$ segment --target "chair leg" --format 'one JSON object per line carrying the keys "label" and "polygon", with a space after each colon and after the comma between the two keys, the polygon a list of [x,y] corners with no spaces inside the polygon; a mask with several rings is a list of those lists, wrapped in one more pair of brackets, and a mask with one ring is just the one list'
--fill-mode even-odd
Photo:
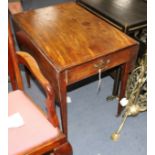
{"label": "chair leg", "polygon": [[72,155],[73,153],[71,145],[68,143],[66,143],[62,145],[55,149],[53,153],[55,154],[53,155]]}
{"label": "chair leg", "polygon": [[11,71],[9,74],[10,80],[11,85],[13,90],[16,90],[17,88],[17,84],[16,83],[14,73],[13,75]]}
{"label": "chair leg", "polygon": [[12,58],[11,60],[10,56],[8,56],[8,63],[9,61],[8,66],[9,79],[10,78],[9,80],[11,84],[13,90],[16,90],[17,88],[16,78],[15,75],[14,70],[12,66],[13,66],[12,62]]}

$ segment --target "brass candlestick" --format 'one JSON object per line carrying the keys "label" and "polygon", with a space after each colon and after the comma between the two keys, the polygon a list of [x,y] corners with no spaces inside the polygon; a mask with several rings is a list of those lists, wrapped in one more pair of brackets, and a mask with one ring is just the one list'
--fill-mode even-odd
{"label": "brass candlestick", "polygon": [[111,137],[113,141],[117,141],[120,137],[120,133],[128,116],[134,116],[138,114],[143,111],[147,110],[147,93],[146,89],[147,79],[147,64],[146,60],[147,58],[145,54],[144,58],[139,61],[139,65],[138,67],[134,69],[129,78],[128,81],[126,92],[126,97],[128,101],[127,106],[126,104],[125,110],[124,112],[122,121],[117,131],[114,132]]}

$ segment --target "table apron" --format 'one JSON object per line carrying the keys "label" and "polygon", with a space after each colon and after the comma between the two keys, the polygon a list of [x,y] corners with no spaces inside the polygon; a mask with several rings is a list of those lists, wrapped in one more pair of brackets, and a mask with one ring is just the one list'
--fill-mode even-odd
{"label": "table apron", "polygon": [[132,60],[133,62],[135,58],[134,58],[137,53],[135,49],[135,46],[134,46],[127,49],[121,50],[117,52],[115,52],[109,55],[103,56],[91,61],[85,63],[74,67],[67,70],[66,71],[66,81],[67,85],[73,84],[74,83],[91,76],[96,74],[100,71],[98,70],[105,71],[115,67],[128,62],[131,61],[132,64]]}

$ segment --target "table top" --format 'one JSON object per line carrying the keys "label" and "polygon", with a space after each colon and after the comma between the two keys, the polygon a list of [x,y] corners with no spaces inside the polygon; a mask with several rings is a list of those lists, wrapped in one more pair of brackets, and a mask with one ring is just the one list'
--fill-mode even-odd
{"label": "table top", "polygon": [[14,20],[21,30],[25,32],[29,38],[39,49],[50,61],[55,66],[57,70],[61,71],[81,64],[95,59],[101,56],[107,55],[125,48],[132,46],[138,43],[137,42],[109,24],[86,10],[80,6],[75,3],[71,2],[69,3],[65,3],[57,5],[29,11],[27,11],[14,15]]}
{"label": "table top", "polygon": [[138,26],[143,24],[147,24],[147,2],[144,0],[77,0],[77,2],[91,11],[105,17],[106,18],[120,26],[124,28],[126,27],[126,28]]}

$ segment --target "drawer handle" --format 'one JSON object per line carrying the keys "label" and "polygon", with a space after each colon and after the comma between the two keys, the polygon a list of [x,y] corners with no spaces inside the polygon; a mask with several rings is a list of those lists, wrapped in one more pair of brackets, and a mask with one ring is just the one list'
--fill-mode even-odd
{"label": "drawer handle", "polygon": [[109,58],[106,62],[103,60],[101,60],[98,64],[94,64],[94,67],[98,69],[107,69],[106,63],[107,65],[110,61]]}
{"label": "drawer handle", "polygon": [[98,69],[104,68],[105,66],[105,64],[94,64],[94,67]]}

